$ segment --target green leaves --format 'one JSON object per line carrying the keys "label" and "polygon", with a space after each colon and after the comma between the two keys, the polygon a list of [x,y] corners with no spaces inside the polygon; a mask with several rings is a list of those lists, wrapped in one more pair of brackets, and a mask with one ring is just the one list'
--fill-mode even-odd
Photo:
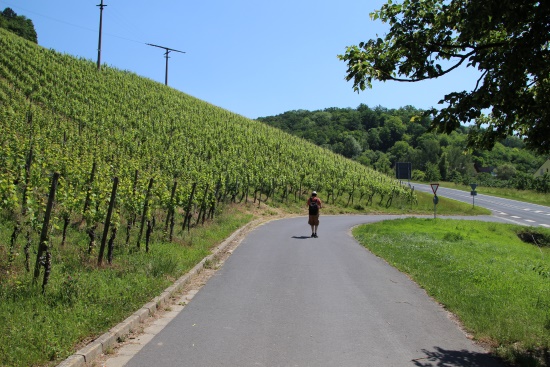
{"label": "green leaves", "polygon": [[550,31],[550,7],[545,3],[534,0],[518,2],[486,1],[405,0],[401,6],[390,1],[379,10],[371,14],[371,20],[378,20],[390,24],[390,30],[383,40],[378,38],[347,47],[345,54],[337,56],[348,65],[346,80],[353,80],[353,88],[357,91],[372,87],[372,80],[386,81],[415,82],[436,78],[451,72],[461,65],[478,68],[481,76],[470,92],[445,96],[439,103],[443,105],[440,110],[432,110],[433,129],[450,133],[462,123],[474,122],[489,108],[492,123],[484,134],[482,149],[492,145],[498,139],[514,134],[524,137],[527,145],[541,153],[550,153],[550,107],[548,93],[550,89],[550,61],[547,36]]}

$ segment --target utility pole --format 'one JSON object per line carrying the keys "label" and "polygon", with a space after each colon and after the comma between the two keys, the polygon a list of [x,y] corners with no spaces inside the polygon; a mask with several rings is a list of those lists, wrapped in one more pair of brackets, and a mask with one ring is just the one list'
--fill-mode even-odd
{"label": "utility pole", "polygon": [[164,55],[165,55],[166,60],[165,75],[165,85],[168,85],[168,65],[169,53],[172,51],[182,53],[187,53],[185,52],[163,46],[156,45],[147,43],[147,45],[164,49],[166,51]]}
{"label": "utility pole", "polygon": [[108,5],[103,5],[103,0],[101,0],[101,3],[96,6],[100,7],[100,15],[99,32],[98,51],[97,65],[98,71],[100,70],[101,60],[101,56],[102,36],[102,15],[104,7]]}

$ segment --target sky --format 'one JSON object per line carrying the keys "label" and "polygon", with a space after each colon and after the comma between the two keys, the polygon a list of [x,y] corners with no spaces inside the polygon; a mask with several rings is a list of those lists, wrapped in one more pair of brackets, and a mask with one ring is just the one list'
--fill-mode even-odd
{"label": "sky", "polygon": [[[188,1],[166,0],[147,1],[141,0],[104,0],[101,62],[111,67],[132,72],[163,84],[165,80],[165,50],[147,45],[154,44],[186,52],[169,54],[168,86],[215,105],[252,119],[280,114],[292,110],[304,109],[311,111],[334,107],[355,108],[363,103],[371,107],[397,108],[409,105],[421,109],[438,107],[438,102],[446,93],[473,89],[477,78],[476,71],[460,69],[440,79],[418,83],[380,82],[373,83],[373,88],[358,93],[353,91],[352,83],[345,80],[347,65],[336,56],[345,53],[346,47],[386,34],[389,27],[382,22],[370,20],[369,13],[381,8],[385,0],[290,0],[268,1],[238,0],[228,1],[214,0]],[[32,20],[37,32],[39,45],[63,53],[97,62],[101,0],[0,0],[0,10],[8,7]]]}

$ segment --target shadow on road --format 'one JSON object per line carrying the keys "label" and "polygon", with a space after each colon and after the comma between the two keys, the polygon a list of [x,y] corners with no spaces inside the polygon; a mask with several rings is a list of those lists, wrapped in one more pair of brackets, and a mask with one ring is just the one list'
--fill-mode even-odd
{"label": "shadow on road", "polygon": [[308,239],[312,237],[308,236],[293,236],[290,238],[299,239]]}
{"label": "shadow on road", "polygon": [[438,347],[434,347],[435,351],[430,351],[423,349],[422,352],[426,354],[426,357],[414,359],[413,361],[416,366],[421,367],[500,367],[504,366],[495,358],[487,354],[463,350],[458,351],[456,350],[448,350]]}

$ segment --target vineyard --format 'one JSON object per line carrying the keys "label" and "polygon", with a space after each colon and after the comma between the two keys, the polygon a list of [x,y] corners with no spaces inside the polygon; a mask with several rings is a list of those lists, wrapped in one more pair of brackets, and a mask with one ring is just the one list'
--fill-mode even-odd
{"label": "vineyard", "polygon": [[[0,29],[0,211],[4,235],[0,244],[0,299],[13,295],[12,288],[28,281],[35,285],[35,292],[47,294],[52,267],[52,247],[71,247],[66,238],[67,231],[77,230],[87,239],[84,253],[93,257],[98,269],[112,263],[116,247],[149,251],[151,232],[160,232],[167,243],[218,215],[225,204],[251,201],[255,203],[301,201],[304,193],[312,189],[321,191],[326,201],[370,205],[374,203],[390,207],[396,201],[412,203],[415,199],[414,193],[389,177],[259,122],[250,120],[129,72],[105,67],[99,73],[94,62],[76,58],[43,48]],[[60,243],[51,243],[52,232],[60,239]],[[10,363],[0,359],[1,366]]]}

